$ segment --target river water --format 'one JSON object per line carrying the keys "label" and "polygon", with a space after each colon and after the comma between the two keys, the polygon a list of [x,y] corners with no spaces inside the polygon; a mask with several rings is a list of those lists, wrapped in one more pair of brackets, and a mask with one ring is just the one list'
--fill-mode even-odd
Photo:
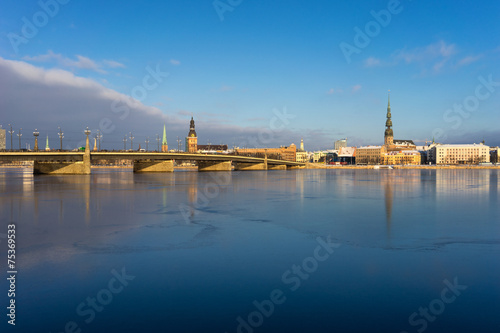
{"label": "river water", "polygon": [[16,224],[16,327],[7,324],[8,284],[5,278],[1,281],[2,331],[35,332],[393,332],[500,332],[500,210],[499,206],[500,172],[496,170],[312,170],[203,173],[182,171],[166,174],[136,174],[124,169],[94,169],[91,176],[33,176],[30,169],[2,168],[0,172],[0,239],[2,276],[7,276],[7,225]]}

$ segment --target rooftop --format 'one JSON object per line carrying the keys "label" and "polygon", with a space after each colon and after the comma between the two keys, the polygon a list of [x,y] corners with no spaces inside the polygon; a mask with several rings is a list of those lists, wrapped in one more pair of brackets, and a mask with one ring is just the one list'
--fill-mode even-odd
{"label": "rooftop", "polygon": [[475,144],[442,144],[435,147],[437,148],[441,147],[446,148],[451,148],[468,147],[484,147],[488,148],[490,147],[481,143],[479,144],[473,143]]}
{"label": "rooftop", "polygon": [[365,146],[357,148],[358,149],[380,149],[383,147],[381,146]]}

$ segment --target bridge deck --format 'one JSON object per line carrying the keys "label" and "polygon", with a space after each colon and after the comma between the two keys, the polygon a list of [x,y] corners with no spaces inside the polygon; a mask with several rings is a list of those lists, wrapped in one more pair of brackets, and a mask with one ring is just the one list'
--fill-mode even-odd
{"label": "bridge deck", "polygon": [[[233,155],[211,154],[172,153],[146,152],[90,152],[90,156],[91,160],[118,160],[122,159],[129,160],[180,160],[203,161],[228,161],[244,163],[265,163],[265,158],[259,158]],[[0,161],[83,161],[84,152],[67,152],[41,151],[39,152],[0,152]],[[267,159],[267,163],[271,165],[304,166],[304,163],[281,160]]]}

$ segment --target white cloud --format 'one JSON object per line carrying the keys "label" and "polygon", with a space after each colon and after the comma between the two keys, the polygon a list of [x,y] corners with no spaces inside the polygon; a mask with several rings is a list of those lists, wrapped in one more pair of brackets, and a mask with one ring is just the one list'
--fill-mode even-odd
{"label": "white cloud", "polygon": [[458,66],[465,66],[475,62],[479,60],[484,56],[482,55],[477,55],[475,56],[467,56],[458,61]]}
{"label": "white cloud", "polygon": [[380,59],[374,58],[375,57],[370,57],[366,59],[364,63],[365,67],[374,67],[381,66],[381,62]]}
{"label": "white cloud", "polygon": [[225,85],[223,85],[220,89],[221,92],[226,92],[234,90],[234,87],[229,86]]}
{"label": "white cloud", "polygon": [[[7,60],[0,57],[0,110],[6,110],[2,115],[4,124],[11,123],[14,127],[26,130],[37,128],[42,133],[47,133],[51,142],[57,137],[57,129],[60,125],[66,135],[63,141],[64,148],[74,148],[84,144],[83,129],[88,126],[94,134],[98,128],[103,135],[103,149],[123,149],[123,135],[133,132],[135,137],[134,144],[143,143],[147,136],[152,137],[163,130],[163,123],[167,124],[167,135],[169,140],[175,140],[178,135],[181,139],[188,133],[190,116],[194,116],[200,143],[209,141],[219,143],[242,145],[259,141],[263,128],[254,126],[250,127],[221,122],[221,118],[198,110],[171,110],[166,114],[156,107],[143,104],[127,95],[105,87],[97,81],[79,76],[69,71],[60,69],[44,69],[22,61]],[[270,147],[277,147],[299,141],[303,132],[290,129],[274,133],[273,140],[264,144]],[[311,131],[315,136],[313,142],[332,142],[332,137],[324,138],[316,131]],[[23,143],[33,139],[26,135],[22,137]],[[276,116],[269,109],[269,119]],[[17,140],[13,144],[17,148]]]}
{"label": "white cloud", "polygon": [[395,57],[397,60],[402,60],[408,63],[421,62],[432,61],[438,59],[448,59],[457,53],[457,48],[455,44],[448,44],[442,40],[435,43],[428,45],[424,47],[415,48],[410,50],[401,50],[396,52]]}
{"label": "white cloud", "polygon": [[[105,87],[98,82],[91,79],[80,77],[68,71],[60,69],[43,69],[22,61],[7,60],[0,57],[0,87],[0,109],[8,111],[8,122],[15,123],[24,128],[34,127],[41,129],[46,129],[64,125],[67,128],[82,128],[91,125],[98,129],[102,121],[110,120],[113,124],[115,133],[126,130],[162,122],[164,115],[158,108],[146,105],[126,95]],[[106,135],[112,135],[109,131]]]}
{"label": "white cloud", "polygon": [[340,89],[336,88],[338,89],[331,88],[331,89],[327,91],[327,93],[328,95],[339,94],[343,93],[343,89]]}
{"label": "white cloud", "polygon": [[108,67],[113,68],[123,68],[127,67],[123,64],[113,60],[103,60],[102,63]]}
{"label": "white cloud", "polygon": [[61,54],[54,53],[51,49],[46,54],[34,56],[27,56],[23,57],[23,60],[34,62],[54,62],[63,67],[81,69],[85,69],[94,71],[102,74],[106,74],[106,71],[102,68],[106,67],[111,68],[124,68],[125,66],[117,61],[111,60],[104,60],[100,63],[96,62],[90,58],[80,55],[76,55],[76,60],[65,57]]}
{"label": "white cloud", "polygon": [[354,93],[360,90],[361,90],[362,86],[359,84],[355,85],[352,87],[352,93]]}
{"label": "white cloud", "polygon": [[180,61],[175,59],[171,59],[170,62],[172,65],[177,66],[181,64],[181,63]]}
{"label": "white cloud", "polygon": [[459,50],[456,44],[448,43],[442,39],[436,42],[422,47],[411,48],[413,49],[404,48],[396,51],[387,59],[381,59],[373,57],[366,58],[363,65],[367,68],[383,66],[394,66],[402,64],[413,65],[418,65],[421,69],[421,74],[425,75],[431,73],[436,74],[446,70],[466,65],[481,59],[482,55],[465,57],[457,61],[456,58],[459,53]]}
{"label": "white cloud", "polygon": [[455,44],[449,44],[442,40],[432,44],[430,44],[424,47],[420,47],[409,50],[405,49],[397,51],[393,56],[394,61],[397,63],[403,61],[408,64],[417,63],[424,67],[424,71],[427,71],[427,65],[431,64],[433,73],[436,73],[441,71],[453,56],[457,55],[458,50]]}

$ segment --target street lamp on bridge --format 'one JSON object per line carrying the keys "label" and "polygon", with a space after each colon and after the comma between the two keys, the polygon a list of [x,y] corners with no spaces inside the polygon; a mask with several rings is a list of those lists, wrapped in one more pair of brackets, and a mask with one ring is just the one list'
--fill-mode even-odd
{"label": "street lamp on bridge", "polygon": [[13,141],[13,137],[14,129],[13,131],[12,126],[13,125],[9,124],[10,129],[9,134],[10,132],[10,150],[13,151],[13,144],[12,139]]}
{"label": "street lamp on bridge", "polygon": [[131,131],[130,133],[131,146],[131,150],[133,150],[133,140],[134,138]]}
{"label": "street lamp on bridge", "polygon": [[21,132],[22,128],[20,128],[17,135],[19,139],[19,150],[21,150],[21,140],[22,134]]}
{"label": "street lamp on bridge", "polygon": [[181,150],[182,141],[181,143],[181,141],[183,140],[179,139],[179,135],[177,138],[178,148],[178,152],[182,151]]}
{"label": "street lamp on bridge", "polygon": [[36,128],[35,131],[34,130],[33,134],[35,138],[35,142],[34,151],[36,151],[37,153],[38,149],[38,139],[39,133]]}
{"label": "street lamp on bridge", "polygon": [[96,135],[98,142],[98,149],[100,152],[101,148],[101,144],[102,134],[101,135],[100,130],[97,130],[97,137]]}
{"label": "street lamp on bridge", "polygon": [[150,141],[149,142],[149,137],[147,137],[145,141],[146,145],[146,151],[148,151],[148,145]]}
{"label": "street lamp on bridge", "polygon": [[64,138],[63,134],[64,134],[61,129],[61,127],[58,127],[59,131],[58,136],[59,134],[60,142],[60,151],[64,150],[63,149],[62,139]]}
{"label": "street lamp on bridge", "polygon": [[84,132],[86,136],[86,144],[85,151],[89,151],[90,149],[89,140],[89,136],[91,133],[91,132],[88,127],[87,127],[85,131]]}

